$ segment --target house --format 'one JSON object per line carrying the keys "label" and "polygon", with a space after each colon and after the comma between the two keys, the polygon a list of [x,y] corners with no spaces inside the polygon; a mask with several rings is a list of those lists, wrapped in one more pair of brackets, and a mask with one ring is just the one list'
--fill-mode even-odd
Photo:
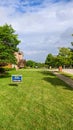
{"label": "house", "polygon": [[24,57],[23,52],[15,52],[14,54],[17,60],[17,67],[20,68],[24,68],[25,64],[26,64],[26,60],[23,59],[23,55]]}
{"label": "house", "polygon": [[17,63],[21,60],[23,59],[23,52],[15,52],[14,54],[17,60]]}
{"label": "house", "polygon": [[15,52],[14,54],[16,58],[17,62],[16,66],[15,64],[10,64],[10,63],[5,67],[8,68],[14,68],[19,69],[20,68],[24,68],[24,67],[26,64],[26,60],[23,59],[23,55],[24,57],[23,52]]}

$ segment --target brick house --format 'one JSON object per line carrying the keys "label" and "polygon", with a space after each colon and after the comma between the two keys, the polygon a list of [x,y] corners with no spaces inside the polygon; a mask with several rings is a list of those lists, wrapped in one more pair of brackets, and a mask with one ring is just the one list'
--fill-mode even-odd
{"label": "brick house", "polygon": [[26,62],[23,58],[23,52],[15,52],[14,54],[17,60],[17,67],[20,68],[24,68],[24,67],[26,63]]}
{"label": "brick house", "polygon": [[26,60],[23,59],[23,52],[15,52],[14,54],[16,58],[17,62],[16,66],[15,64],[10,64],[10,63],[5,67],[8,68],[14,68],[19,69],[20,68],[24,68],[24,67],[26,64]]}

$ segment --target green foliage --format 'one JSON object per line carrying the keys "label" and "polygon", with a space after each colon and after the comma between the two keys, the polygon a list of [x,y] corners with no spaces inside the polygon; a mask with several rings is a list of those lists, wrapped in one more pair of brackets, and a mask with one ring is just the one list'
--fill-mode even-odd
{"label": "green foliage", "polygon": [[72,54],[70,49],[69,48],[61,47],[63,48],[59,48],[59,52],[58,57],[60,62],[62,66],[65,65],[63,66],[68,66],[72,65],[72,57],[71,59]]}
{"label": "green foliage", "polygon": [[5,69],[4,68],[0,68],[0,73],[5,73]]}
{"label": "green foliage", "polygon": [[61,47],[63,48],[59,48],[59,52],[58,55],[55,56],[51,54],[47,54],[49,55],[46,57],[45,65],[46,63],[50,68],[50,66],[55,67],[63,66],[66,67],[64,66],[68,67],[73,65],[73,53],[69,48]]}
{"label": "green foliage", "polygon": [[45,64],[43,63],[37,63],[37,67],[40,68],[46,67],[45,66]]}
{"label": "green foliage", "polygon": [[29,59],[26,63],[26,66],[31,67],[35,67],[35,63],[36,64],[34,61],[30,60]]}
{"label": "green foliage", "polygon": [[73,46],[73,42],[71,42],[72,47]]}
{"label": "green foliage", "polygon": [[28,67],[35,68],[40,68],[45,67],[45,64],[44,63],[40,63],[39,61],[39,63],[31,60],[28,60],[26,63],[27,68]]}
{"label": "green foliage", "polygon": [[71,53],[72,63],[73,66],[73,42],[71,42],[72,48],[69,49],[71,49]]}
{"label": "green foliage", "polygon": [[53,67],[54,66],[55,56],[51,55],[53,54],[48,54],[47,59],[46,57],[45,64],[49,65],[48,66],[48,67],[52,66]]}
{"label": "green foliage", "polygon": [[18,36],[19,35],[15,34],[15,30],[13,29],[11,25],[9,25],[5,24],[4,26],[0,26],[0,65],[8,63],[15,63],[16,61],[15,57],[14,56],[14,52],[17,51],[18,51],[17,45],[21,42],[18,40]]}

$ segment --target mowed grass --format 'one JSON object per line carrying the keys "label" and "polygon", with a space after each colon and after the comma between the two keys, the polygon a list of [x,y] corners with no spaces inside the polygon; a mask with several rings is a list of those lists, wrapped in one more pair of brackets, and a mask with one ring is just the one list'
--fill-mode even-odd
{"label": "mowed grass", "polygon": [[59,72],[62,74],[72,79],[73,79],[73,74],[65,73],[67,72]]}
{"label": "mowed grass", "polygon": [[57,78],[56,76],[45,70],[31,70],[23,69],[25,70],[12,71],[11,70],[10,75],[14,74],[18,74],[23,76],[23,80],[22,83],[17,84],[13,84],[11,81],[11,76],[0,78],[0,130],[73,130],[73,89],[71,88],[66,84]]}

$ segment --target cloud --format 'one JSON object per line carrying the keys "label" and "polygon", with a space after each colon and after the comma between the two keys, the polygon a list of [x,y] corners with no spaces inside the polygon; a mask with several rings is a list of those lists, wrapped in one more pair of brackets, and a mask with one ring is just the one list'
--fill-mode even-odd
{"label": "cloud", "polygon": [[17,31],[21,33],[31,33],[35,32],[33,33],[39,32],[37,33],[46,32],[44,33],[49,32],[53,32],[60,31],[60,32],[68,28],[69,27],[71,26],[69,25],[73,26],[73,22],[71,21],[73,21],[72,16],[73,18],[73,2],[65,4],[63,3],[57,3],[49,5],[48,6],[43,8],[37,7],[37,11],[35,11],[31,12],[30,9],[31,8],[32,8],[31,10],[33,10],[33,8],[36,9],[33,7],[28,7],[27,6],[27,11],[25,8],[23,9],[26,10],[26,14],[24,10],[24,12],[24,13],[15,11],[13,16],[13,13],[12,11],[11,13],[12,18],[11,16],[10,20],[11,18],[10,22]]}
{"label": "cloud", "polygon": [[60,46],[70,46],[70,42],[73,40],[71,35],[73,32],[73,1],[59,0],[56,3],[56,0],[36,0],[38,1],[30,0],[14,0],[10,1],[12,0],[5,1],[7,0],[2,0],[0,3],[0,25],[2,25],[6,23],[11,24],[12,26],[16,31],[17,34],[18,32],[19,37],[22,42],[19,46],[21,50],[23,50],[25,56],[23,56],[27,59],[33,59],[37,60],[44,61],[47,54],[50,53],[57,54],[58,50],[57,48]]}

